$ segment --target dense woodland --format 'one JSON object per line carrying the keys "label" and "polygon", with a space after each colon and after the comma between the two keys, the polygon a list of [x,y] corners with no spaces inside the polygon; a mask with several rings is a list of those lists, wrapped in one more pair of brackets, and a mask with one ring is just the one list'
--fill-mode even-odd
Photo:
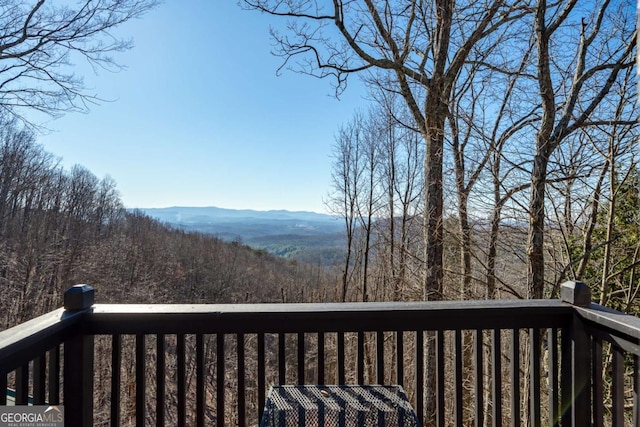
{"label": "dense woodland", "polygon": [[[347,237],[347,254],[342,263],[341,298],[352,301],[395,300],[418,300],[423,298],[424,242],[421,235],[423,229],[424,185],[422,170],[424,151],[418,135],[397,119],[402,112],[394,105],[377,105],[342,126],[334,144],[333,190],[330,206],[344,221]],[[580,280],[591,285],[594,301],[637,314],[638,270],[640,263],[640,184],[637,166],[637,126],[596,127],[576,135],[552,156],[547,193],[548,216],[545,221],[545,298],[557,298],[560,284],[567,280]],[[505,140],[499,151],[473,133],[479,130],[468,129],[449,142],[445,176],[444,255],[444,276],[443,299],[527,298],[527,248],[528,220],[527,207],[530,173],[527,167],[531,159],[520,136],[511,145]],[[625,112],[629,121],[634,120],[634,97],[624,91],[624,97],[616,98],[618,114]],[[628,72],[628,84],[634,76]]]}
{"label": "dense woodland", "polygon": [[67,171],[58,165],[60,160],[37,145],[35,134],[13,120],[5,118],[0,127],[0,269],[3,290],[2,307],[2,329],[61,306],[63,292],[75,283],[88,283],[95,287],[99,302],[200,302],[204,303],[298,301],[323,289],[331,276],[316,267],[285,260],[240,244],[222,242],[214,237],[172,229],[142,214],[124,210],[115,183],[110,177],[99,179],[84,167],[78,165]]}
{"label": "dense woodland", "polygon": [[[383,240],[387,246],[385,274],[403,281],[406,269],[417,271],[412,284],[426,300],[471,296],[495,297],[498,290],[521,283],[524,287],[510,292],[529,299],[554,295],[559,281],[569,276],[590,281],[605,302],[609,297],[611,279],[623,280],[610,257],[615,251],[607,249],[601,278],[584,276],[597,244],[595,232],[602,213],[615,217],[615,198],[628,184],[633,188],[635,158],[632,147],[637,131],[635,54],[636,50],[635,5],[630,1],[560,2],[510,0],[409,2],[336,2],[243,0],[244,7],[270,15],[274,22],[289,22],[284,29],[271,31],[276,55],[282,57],[284,67],[334,82],[338,95],[357,74],[369,85],[376,106],[372,113],[365,112],[344,127],[336,147],[334,210],[344,216],[348,234],[364,228],[364,241],[346,265],[361,252],[360,298],[369,298],[373,256]],[[508,275],[497,273],[507,224],[525,232],[522,244],[505,249],[519,261]],[[406,254],[409,227],[420,222],[421,243]],[[376,239],[373,218],[388,218],[388,232]],[[604,247],[616,244],[612,227],[605,225],[610,231]],[[349,291],[351,273],[345,272],[342,289]]]}
{"label": "dense woodland", "polygon": [[[545,2],[438,2],[434,5],[412,1],[403,6],[349,3],[337,8],[312,10],[305,2],[246,1],[247,7],[308,25],[290,25],[286,35],[274,34],[280,56],[296,70],[323,78],[337,78],[339,91],[355,73],[363,77],[371,89],[372,104],[342,125],[335,140],[330,209],[344,220],[347,237],[347,256],[343,263],[342,294],[343,300],[407,299],[526,298],[557,297],[560,282],[571,279],[584,281],[592,287],[595,301],[632,311],[638,288],[637,269],[640,258],[637,153],[638,130],[636,50],[634,4],[625,1],[582,4],[572,1],[549,4]],[[313,31],[324,26],[336,25],[337,33]]]}

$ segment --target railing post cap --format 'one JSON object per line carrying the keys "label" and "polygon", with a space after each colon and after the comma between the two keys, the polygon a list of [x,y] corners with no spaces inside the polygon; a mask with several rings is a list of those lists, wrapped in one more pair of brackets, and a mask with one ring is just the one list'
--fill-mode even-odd
{"label": "railing post cap", "polygon": [[561,284],[561,300],[576,306],[587,307],[591,304],[591,290],[585,283],[577,281],[568,281]]}
{"label": "railing post cap", "polygon": [[64,306],[65,310],[81,310],[86,309],[92,306],[94,302],[94,288],[86,284],[80,284],[72,287],[64,293]]}

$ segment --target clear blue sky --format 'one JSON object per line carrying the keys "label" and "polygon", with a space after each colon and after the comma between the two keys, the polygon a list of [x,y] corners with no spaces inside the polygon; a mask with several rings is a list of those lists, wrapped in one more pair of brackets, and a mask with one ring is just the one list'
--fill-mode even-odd
{"label": "clear blue sky", "polygon": [[125,24],[118,33],[133,37],[135,48],[115,58],[128,69],[118,73],[101,72],[96,76],[79,63],[77,69],[95,94],[114,101],[92,107],[89,114],[71,113],[45,124],[52,131],[38,138],[47,151],[63,158],[64,166],[84,165],[100,178],[108,174],[116,180],[123,201],[127,207],[214,206],[229,208],[308,210],[322,212],[330,184],[331,146],[339,125],[350,120],[355,110],[366,105],[366,91],[354,77],[346,93],[336,100],[329,80],[321,80],[287,71],[278,77],[275,72],[281,60],[271,55],[272,41],[268,34],[269,24],[285,24],[281,20],[241,9],[234,1],[189,0],[185,2],[167,1],[141,19]]}

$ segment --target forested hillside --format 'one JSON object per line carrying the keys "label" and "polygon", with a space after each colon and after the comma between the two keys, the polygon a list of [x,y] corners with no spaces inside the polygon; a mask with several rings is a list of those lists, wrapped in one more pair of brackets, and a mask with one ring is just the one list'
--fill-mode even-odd
{"label": "forested hillside", "polygon": [[297,301],[310,297],[318,298],[331,282],[330,275],[316,267],[280,259],[263,251],[257,251],[237,243],[226,243],[214,237],[172,229],[139,212],[127,212],[123,207],[114,181],[108,177],[100,179],[80,165],[65,171],[57,158],[37,144],[35,135],[15,121],[4,118],[0,126],[0,278],[3,291],[0,329],[5,328],[60,306],[63,292],[76,283],[88,283],[96,287],[98,302],[182,302],[197,303]]}

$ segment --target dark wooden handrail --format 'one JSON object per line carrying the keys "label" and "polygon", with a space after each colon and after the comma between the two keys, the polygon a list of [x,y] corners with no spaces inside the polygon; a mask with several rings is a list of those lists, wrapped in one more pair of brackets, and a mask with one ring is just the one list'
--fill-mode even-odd
{"label": "dark wooden handrail", "polygon": [[633,316],[627,315],[618,311],[593,303],[588,308],[580,307],[574,307],[576,314],[587,324],[602,330],[606,330],[610,331],[616,335],[621,337],[625,336],[630,340],[640,343],[640,318]]}
{"label": "dark wooden handrail", "polygon": [[5,373],[13,370],[24,364],[25,361],[32,360],[44,352],[63,342],[68,338],[78,333],[77,326],[83,316],[83,312],[70,312],[60,308],[4,331],[0,331],[0,354],[1,368]]}
{"label": "dark wooden handrail", "polygon": [[178,304],[125,305],[95,304],[84,319],[87,334],[168,334],[265,333],[334,332],[393,330],[399,326],[406,330],[441,330],[475,329],[480,326],[484,329],[563,327],[573,313],[573,307],[558,300],[494,300],[490,301],[455,301],[399,303],[395,302],[308,304],[244,304],[200,305]]}

